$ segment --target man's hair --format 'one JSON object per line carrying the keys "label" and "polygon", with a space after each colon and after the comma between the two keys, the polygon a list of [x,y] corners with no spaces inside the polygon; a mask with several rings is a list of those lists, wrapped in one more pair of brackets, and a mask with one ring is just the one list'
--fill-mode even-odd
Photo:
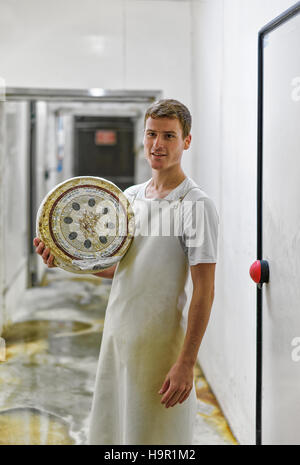
{"label": "man's hair", "polygon": [[182,130],[183,139],[189,135],[191,129],[191,125],[192,121],[191,115],[188,109],[185,105],[178,101],[173,99],[162,99],[157,101],[150,105],[146,112],[144,120],[144,128],[146,125],[146,120],[150,117],[154,119],[157,118],[165,118],[178,119],[180,123]]}

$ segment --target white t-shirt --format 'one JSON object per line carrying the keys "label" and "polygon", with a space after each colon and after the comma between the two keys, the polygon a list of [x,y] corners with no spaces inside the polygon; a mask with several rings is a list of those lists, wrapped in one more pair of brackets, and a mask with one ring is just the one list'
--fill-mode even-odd
{"label": "white t-shirt", "polygon": [[[164,199],[167,200],[177,200],[183,195],[192,187],[199,187],[196,189],[192,189],[184,198],[182,202],[188,201],[192,201],[192,205],[195,206],[195,202],[200,201],[203,207],[203,214],[202,219],[203,223],[202,227],[195,230],[195,223],[192,223],[191,215],[186,215],[182,227],[182,233],[178,237],[179,241],[188,260],[189,265],[195,265],[199,263],[217,263],[218,234],[219,216],[213,201],[208,196],[197,184],[192,178],[186,177],[183,182],[170,192]],[[143,183],[131,186],[124,191],[125,196],[131,201],[135,198],[139,199],[156,200],[145,197],[145,191],[152,178]],[[191,245],[194,242],[189,239],[194,236],[201,233],[203,240],[199,241],[201,245],[196,247]]]}

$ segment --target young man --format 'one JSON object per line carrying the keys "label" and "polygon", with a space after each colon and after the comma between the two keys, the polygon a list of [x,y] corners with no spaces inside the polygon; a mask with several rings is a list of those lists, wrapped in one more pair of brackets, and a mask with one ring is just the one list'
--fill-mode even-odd
{"label": "young man", "polygon": [[[219,217],[213,202],[195,182],[184,174],[181,165],[182,152],[190,147],[191,139],[191,117],[187,108],[177,100],[167,99],[153,103],[145,114],[144,154],[152,170],[152,178],[144,183],[132,186],[124,191],[134,206],[138,201],[139,209],[136,214],[158,203],[167,202],[182,209],[183,201],[202,206],[201,224],[196,231],[196,235],[203,235],[202,240],[194,242],[189,240],[192,236],[192,220],[187,215],[180,235],[136,235],[128,251],[118,264],[97,274],[106,277],[114,277],[106,313],[90,420],[88,444],[192,444],[194,422],[196,417],[196,393],[193,378],[193,370],[201,342],[207,326],[214,297],[214,285]],[[188,322],[185,334],[182,325],[182,312],[187,299],[185,287],[189,269],[192,277],[193,290],[188,311]],[[53,258],[36,237],[37,253],[41,254],[45,262],[51,267]],[[160,216],[152,215],[154,224]]]}

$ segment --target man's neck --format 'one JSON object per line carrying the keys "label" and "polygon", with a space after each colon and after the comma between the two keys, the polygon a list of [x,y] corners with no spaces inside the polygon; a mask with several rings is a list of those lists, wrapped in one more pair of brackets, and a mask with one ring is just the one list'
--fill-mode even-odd
{"label": "man's neck", "polygon": [[156,170],[152,170],[152,177],[151,181],[148,186],[151,189],[157,192],[163,192],[167,190],[171,190],[177,187],[186,177],[185,173],[181,170],[176,172],[177,173],[164,172]]}

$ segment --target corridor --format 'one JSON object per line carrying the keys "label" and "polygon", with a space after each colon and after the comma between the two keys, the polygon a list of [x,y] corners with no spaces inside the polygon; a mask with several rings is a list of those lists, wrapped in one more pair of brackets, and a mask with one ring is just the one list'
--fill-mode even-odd
{"label": "corridor", "polygon": [[[18,309],[14,323],[1,335],[6,341],[6,363],[0,362],[0,445],[75,445],[82,445],[86,443],[89,411],[91,404],[106,307],[112,280],[92,276],[72,275],[59,269],[46,270],[41,286],[27,290]],[[233,445],[237,443],[198,365],[195,370],[195,382],[198,400],[194,444]]]}
{"label": "corridor", "polygon": [[[190,444],[199,445],[300,445],[300,408],[298,389],[300,382],[300,208],[300,157],[300,0],[145,0],[50,0],[0,0],[0,444],[70,445],[138,443]],[[182,408],[165,411],[156,402],[156,389],[165,375],[166,404],[183,400]],[[37,252],[37,235],[50,249],[56,268],[47,267]],[[113,265],[119,263],[115,277]]]}

